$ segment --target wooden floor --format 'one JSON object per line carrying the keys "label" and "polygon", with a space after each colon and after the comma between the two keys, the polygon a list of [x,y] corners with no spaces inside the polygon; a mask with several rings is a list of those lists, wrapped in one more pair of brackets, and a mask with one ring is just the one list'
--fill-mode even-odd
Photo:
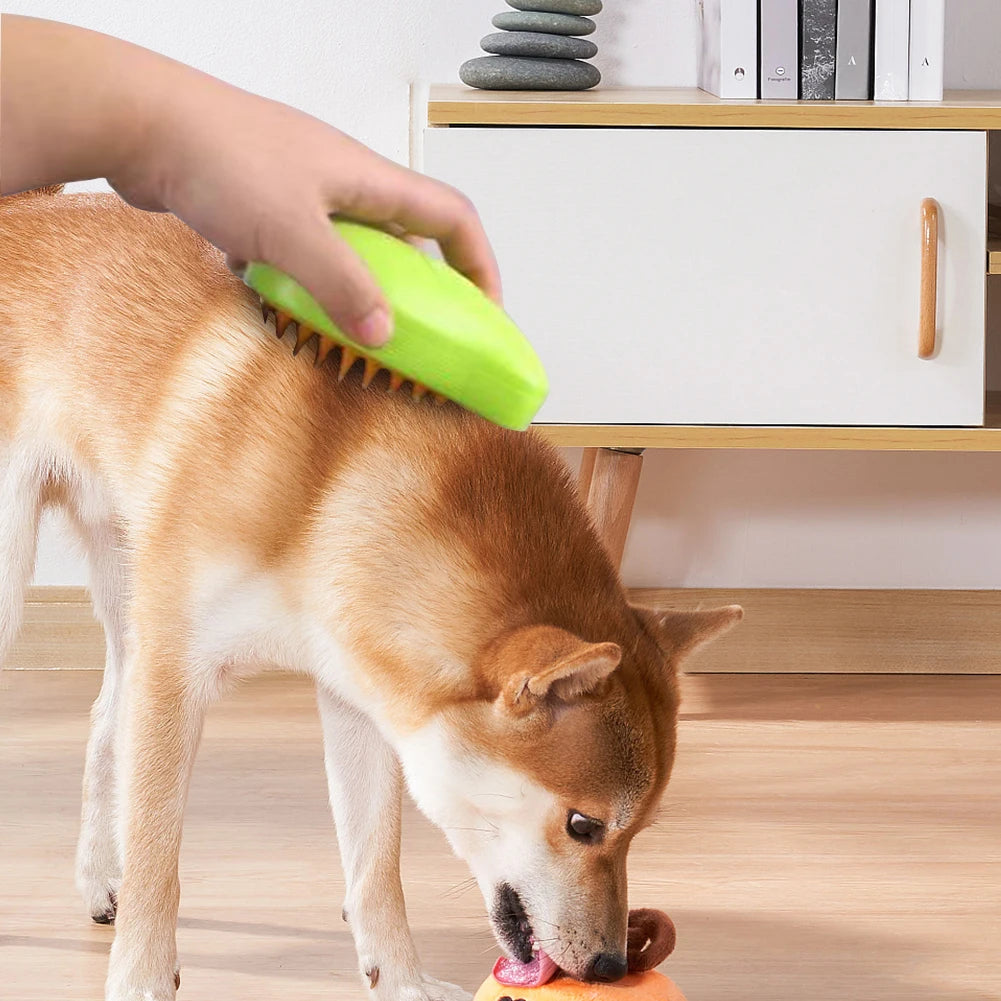
{"label": "wooden floor", "polygon": [[[968,1001],[1001,997],[1001,677],[716,676],[688,678],[678,763],[659,824],[638,838],[631,857],[632,903],[664,906],[677,922],[680,945],[665,967],[692,1001]],[[194,1001],[361,1000],[350,938],[339,917],[342,885],[325,798],[318,726],[310,687],[300,679],[272,675],[247,685],[212,713],[196,770],[182,860],[183,889],[179,937],[183,980],[180,997]],[[0,995],[12,1001],[99,1001],[112,930],[89,923],[74,892],[72,869],[87,708],[100,680],[95,672],[9,672],[0,683]],[[413,926],[430,972],[474,989],[497,955],[477,894],[437,833],[410,811],[406,823],[405,877]]]}

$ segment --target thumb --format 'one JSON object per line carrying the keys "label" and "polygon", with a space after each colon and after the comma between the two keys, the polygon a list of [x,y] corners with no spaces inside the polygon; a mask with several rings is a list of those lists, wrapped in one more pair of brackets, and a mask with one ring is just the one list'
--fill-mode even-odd
{"label": "thumb", "polygon": [[392,333],[392,317],[383,293],[363,262],[346,242],[338,236],[325,216],[309,224],[284,228],[266,261],[289,274],[313,296],[339,329],[358,343],[376,347],[386,342]]}

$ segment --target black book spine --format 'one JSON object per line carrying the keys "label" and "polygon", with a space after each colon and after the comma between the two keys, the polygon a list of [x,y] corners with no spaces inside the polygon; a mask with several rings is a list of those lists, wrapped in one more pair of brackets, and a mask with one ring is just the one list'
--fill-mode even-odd
{"label": "black book spine", "polygon": [[800,98],[806,100],[833,100],[835,96],[835,76],[837,45],[837,0],[800,0]]}

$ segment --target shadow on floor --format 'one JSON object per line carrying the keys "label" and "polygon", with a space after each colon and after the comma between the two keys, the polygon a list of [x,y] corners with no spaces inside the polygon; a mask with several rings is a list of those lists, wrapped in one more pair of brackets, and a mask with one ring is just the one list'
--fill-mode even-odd
{"label": "shadow on floor", "polygon": [[[775,915],[685,911],[672,910],[679,929],[679,949],[661,968],[695,1001],[841,1001],[874,998],[908,1001],[985,1001],[1001,997],[1001,971],[970,966],[945,983],[934,976],[936,954],[946,947],[936,944],[935,928],[930,925],[924,963],[916,967],[914,943],[895,938],[889,925],[885,934],[860,929],[858,935],[843,935],[829,925],[793,923]],[[349,932],[262,923],[182,918],[182,969],[226,971],[278,980],[293,973],[298,981],[352,982],[356,962]],[[481,934],[447,927],[421,930],[415,937],[429,973],[474,991],[490,969],[499,950],[485,926]],[[93,953],[107,952],[110,942],[73,937],[2,935],[0,939],[0,967],[4,949],[13,947]],[[196,930],[283,939],[279,942],[260,942],[251,950],[201,952],[183,941],[183,931]],[[952,970],[964,969],[953,956],[949,965]]]}

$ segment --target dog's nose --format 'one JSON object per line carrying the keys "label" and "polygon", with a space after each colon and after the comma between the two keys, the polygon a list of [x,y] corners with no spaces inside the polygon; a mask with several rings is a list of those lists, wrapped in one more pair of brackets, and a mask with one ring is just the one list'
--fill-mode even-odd
{"label": "dog's nose", "polygon": [[596,955],[592,960],[585,979],[592,982],[602,982],[609,983],[617,981],[624,977],[627,971],[627,960],[625,956],[617,953],[605,952]]}

